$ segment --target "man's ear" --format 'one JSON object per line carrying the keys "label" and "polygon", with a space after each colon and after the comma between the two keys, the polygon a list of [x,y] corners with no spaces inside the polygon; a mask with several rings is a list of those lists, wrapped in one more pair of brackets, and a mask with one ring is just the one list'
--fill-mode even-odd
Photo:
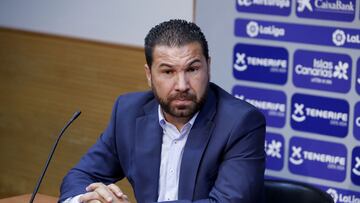
{"label": "man's ear", "polygon": [[145,63],[144,68],[146,75],[148,85],[151,89],[152,84],[151,86],[151,71],[150,67],[146,64]]}

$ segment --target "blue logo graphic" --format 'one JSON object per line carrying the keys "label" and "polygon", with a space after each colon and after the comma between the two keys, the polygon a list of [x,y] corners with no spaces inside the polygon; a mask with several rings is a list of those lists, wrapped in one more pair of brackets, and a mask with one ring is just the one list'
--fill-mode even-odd
{"label": "blue logo graphic", "polygon": [[359,185],[360,185],[360,147],[356,147],[353,149],[352,156],[352,160],[351,175],[351,179],[354,184]]}
{"label": "blue logo graphic", "polygon": [[335,143],[316,140],[308,139],[297,137],[292,137],[290,141],[289,152],[289,169],[292,173],[312,177],[340,182],[344,181],[346,176],[347,151],[344,145]]}
{"label": "blue logo graphic", "polygon": [[358,102],[358,104],[357,102],[355,106],[354,117],[354,125],[353,129],[354,137],[359,140],[360,140],[360,102]]}
{"label": "blue logo graphic", "polygon": [[294,60],[293,81],[295,86],[313,89],[330,91],[339,92],[345,93],[349,91],[351,86],[351,77],[352,63],[351,59],[348,55],[340,54],[329,53],[309,51],[301,50],[297,50],[294,55]]}
{"label": "blue logo graphic", "polygon": [[287,80],[288,64],[288,53],[286,49],[278,47],[261,46],[257,45],[243,44],[236,44],[234,48],[233,63],[233,73],[235,78],[242,80],[254,81],[267,83],[278,84],[285,84]]}
{"label": "blue logo graphic", "polygon": [[266,135],[265,142],[266,162],[266,169],[268,169],[278,171],[282,170],[284,161],[284,152],[285,144],[283,136],[279,134],[271,133],[267,132]]}
{"label": "blue logo graphic", "polygon": [[317,185],[313,185],[321,189],[326,192],[333,198],[334,202],[335,203],[351,203],[360,202],[360,193],[355,191],[347,190],[342,189],[333,187],[328,187]]}
{"label": "blue logo graphic", "polygon": [[355,87],[356,85],[356,90],[359,95],[360,95],[360,57],[357,62],[357,72],[356,79],[356,83]]}
{"label": "blue logo graphic", "polygon": [[332,27],[298,24],[288,23],[284,23],[265,21],[246,19],[235,19],[235,36],[241,37],[273,40],[280,41],[295,42],[300,43],[322,45],[340,47],[352,48],[356,49],[360,49],[360,29],[355,29]]}
{"label": "blue logo graphic", "polygon": [[292,98],[291,105],[291,127],[296,130],[316,133],[338,137],[344,137],[348,134],[349,111],[349,104],[345,100],[323,97],[313,96],[301,94],[294,94]]}
{"label": "blue logo graphic", "polygon": [[356,5],[356,0],[297,0],[296,8],[296,12],[297,16],[307,18],[312,18],[328,20],[345,21],[353,21],[355,15]]}
{"label": "blue logo graphic", "polygon": [[268,1],[248,0],[237,0],[236,3],[236,7],[239,12],[245,12],[256,13],[265,14],[278,15],[287,16],[290,14],[291,8],[291,0],[276,0]]}
{"label": "blue logo graphic", "polygon": [[282,128],[285,124],[286,112],[286,96],[284,92],[279,91],[263,89],[241,86],[233,86],[232,93],[236,98],[244,100],[258,108],[264,115],[266,119],[267,126],[278,127]]}

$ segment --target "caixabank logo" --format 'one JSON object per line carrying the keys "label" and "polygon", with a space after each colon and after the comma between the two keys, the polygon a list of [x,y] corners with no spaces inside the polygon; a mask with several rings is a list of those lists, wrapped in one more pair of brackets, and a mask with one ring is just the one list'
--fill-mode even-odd
{"label": "caixabank logo", "polygon": [[360,140],[360,102],[357,102],[355,106],[354,115],[354,120],[353,131],[354,137],[358,140]]}
{"label": "caixabank logo", "polygon": [[246,19],[241,19],[239,18],[235,20],[235,36],[240,37],[263,39],[271,40],[292,42],[330,46],[337,47],[342,47],[349,48],[360,49],[360,30],[356,29],[333,27],[320,26],[300,24],[290,23],[284,23],[267,21]]}
{"label": "caixabank logo", "polygon": [[332,98],[315,96],[296,93],[292,96],[291,105],[291,126],[293,129],[308,132],[316,133],[338,137],[344,137],[348,134],[349,112],[349,105],[347,101],[340,99],[336,99]]}
{"label": "caixabank logo", "polygon": [[352,160],[351,175],[351,179],[354,184],[360,186],[360,147],[355,147],[352,152]]}
{"label": "caixabank logo", "polygon": [[266,162],[266,169],[268,169],[278,171],[282,170],[284,163],[284,152],[285,144],[283,136],[279,134],[267,132],[266,134],[265,141]]}
{"label": "caixabank logo", "polygon": [[237,0],[236,3],[236,7],[239,12],[245,12],[256,13],[265,14],[278,15],[287,16],[290,14],[291,10],[291,0],[270,0],[272,1],[265,0],[267,1],[261,0]]}
{"label": "caixabank logo", "polygon": [[356,4],[356,0],[296,0],[296,12],[297,16],[307,18],[311,18],[328,20],[345,21],[353,21],[355,16]]}
{"label": "caixabank logo", "polygon": [[241,86],[238,85],[233,87],[232,94],[237,98],[245,101],[253,105],[259,109],[264,115],[266,120],[267,125],[273,127],[280,127],[278,128],[284,127],[285,123],[286,113],[286,96],[284,92],[273,90],[264,89]]}
{"label": "caixabank logo", "polygon": [[234,48],[233,57],[233,74],[236,79],[252,81],[268,83],[277,84],[285,84],[287,80],[288,66],[288,53],[285,48],[277,47],[263,46],[247,44],[236,44]]}
{"label": "caixabank logo", "polygon": [[346,176],[347,151],[345,146],[341,144],[310,139],[303,138],[295,136],[291,138],[289,148],[289,169],[292,173],[307,176],[340,182],[344,181]]}
{"label": "caixabank logo", "polygon": [[351,59],[348,55],[331,53],[319,52],[303,50],[297,50],[294,55],[293,81],[295,86],[318,90],[323,90],[328,91],[345,93],[349,91],[351,86],[351,77],[352,63]]}
{"label": "caixabank logo", "polygon": [[355,87],[356,85],[356,90],[359,95],[360,95],[360,57],[357,61],[357,70],[356,79],[356,83]]}

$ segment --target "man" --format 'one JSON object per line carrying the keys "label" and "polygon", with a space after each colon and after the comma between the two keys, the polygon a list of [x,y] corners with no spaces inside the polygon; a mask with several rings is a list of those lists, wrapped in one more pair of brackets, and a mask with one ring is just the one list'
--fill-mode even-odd
{"label": "man", "polygon": [[264,167],[264,144],[265,122],[263,115],[254,107],[243,101],[236,99],[216,85],[210,82],[210,61],[207,42],[198,25],[181,20],[170,20],[153,27],[145,38],[145,49],[146,61],[145,70],[148,83],[153,91],[127,94],[119,97],[115,103],[109,125],[97,142],[64,179],[61,189],[60,201],[77,202],[128,202],[127,198],[117,186],[112,183],[126,177],[132,186],[138,203],[170,201],[180,203],[184,202],[258,203],[263,189]]}

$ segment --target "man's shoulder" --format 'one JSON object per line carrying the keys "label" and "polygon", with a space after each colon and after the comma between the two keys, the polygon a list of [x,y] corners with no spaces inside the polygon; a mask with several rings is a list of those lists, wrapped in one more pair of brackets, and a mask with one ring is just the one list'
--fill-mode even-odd
{"label": "man's shoulder", "polygon": [[220,87],[214,84],[211,84],[211,88],[215,93],[217,100],[217,112],[219,116],[224,116],[229,119],[237,119],[235,120],[251,117],[257,117],[261,119],[264,119],[264,115],[260,112],[258,108],[257,108],[251,104],[243,100],[236,98],[232,95]]}
{"label": "man's shoulder", "polygon": [[132,92],[123,94],[119,96],[118,97],[115,103],[115,104],[117,107],[118,108],[132,110],[136,110],[149,104],[149,103],[153,103],[155,101],[153,92],[151,91],[144,91],[140,92]]}
{"label": "man's shoulder", "polygon": [[235,111],[240,110],[244,110],[257,111],[258,109],[252,105],[247,102],[240,99],[236,98],[232,95],[220,87],[215,84],[212,83],[211,85],[211,89],[214,91],[217,98],[218,107],[231,109]]}

